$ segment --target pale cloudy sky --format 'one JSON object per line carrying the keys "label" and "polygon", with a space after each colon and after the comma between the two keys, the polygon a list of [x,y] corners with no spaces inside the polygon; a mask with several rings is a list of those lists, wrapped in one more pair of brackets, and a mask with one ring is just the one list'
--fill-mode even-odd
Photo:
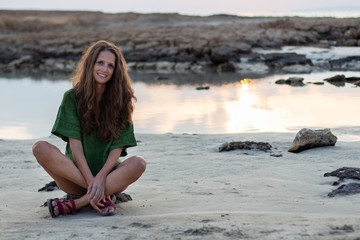
{"label": "pale cloudy sky", "polygon": [[95,1],[89,0],[64,0],[60,1],[38,0],[0,0],[0,9],[29,9],[52,10],[84,10],[110,12],[139,12],[143,13],[158,12],[175,12],[183,14],[198,15],[206,15],[222,13],[234,14],[243,13],[283,13],[307,10],[330,10],[330,11],[355,9],[360,11],[360,0],[123,0],[99,0]]}

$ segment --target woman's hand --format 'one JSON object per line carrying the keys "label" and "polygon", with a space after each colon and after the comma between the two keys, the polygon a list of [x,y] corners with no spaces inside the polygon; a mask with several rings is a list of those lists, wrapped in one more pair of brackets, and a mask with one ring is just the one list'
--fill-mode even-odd
{"label": "woman's hand", "polygon": [[91,206],[96,210],[100,212],[99,206],[102,206],[101,201],[105,201],[105,186],[106,178],[98,174],[95,178],[93,178],[88,187],[89,201]]}

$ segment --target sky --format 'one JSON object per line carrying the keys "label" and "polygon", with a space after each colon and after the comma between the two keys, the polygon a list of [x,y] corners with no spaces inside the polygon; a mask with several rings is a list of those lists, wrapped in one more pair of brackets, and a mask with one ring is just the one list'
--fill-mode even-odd
{"label": "sky", "polygon": [[271,13],[275,14],[297,12],[336,11],[356,11],[360,12],[360,0],[271,0],[273,1],[265,0],[129,0],[124,1],[120,0],[101,0],[97,1],[89,0],[64,0],[60,1],[38,0],[0,0],[0,9],[15,9],[22,10],[26,9],[35,10],[80,10],[99,11],[111,13],[122,12],[137,12],[141,13],[164,12],[177,13],[191,15],[204,15],[219,14],[223,13],[228,14],[242,14],[240,13],[253,14]]}

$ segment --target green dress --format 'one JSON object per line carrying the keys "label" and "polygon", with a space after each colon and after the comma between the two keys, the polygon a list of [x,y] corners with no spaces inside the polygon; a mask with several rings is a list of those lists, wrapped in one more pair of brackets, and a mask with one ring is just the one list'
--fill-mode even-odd
{"label": "green dress", "polygon": [[69,138],[80,140],[82,142],[84,154],[91,172],[95,176],[100,171],[107,160],[109,153],[114,149],[122,147],[123,149],[121,156],[127,156],[126,148],[129,147],[136,146],[136,140],[135,138],[132,124],[128,124],[121,132],[119,139],[113,139],[108,142],[105,142],[98,138],[95,130],[89,136],[81,129],[79,116],[77,110],[77,103],[75,93],[75,88],[72,88],[64,93],[63,99],[58,111],[57,117],[53,127],[51,133],[59,137],[67,142],[65,155],[74,161],[71,151],[69,142]]}

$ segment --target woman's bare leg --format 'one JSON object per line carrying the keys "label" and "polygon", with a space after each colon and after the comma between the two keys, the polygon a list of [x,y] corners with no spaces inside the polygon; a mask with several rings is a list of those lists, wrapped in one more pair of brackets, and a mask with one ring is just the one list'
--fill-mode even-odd
{"label": "woman's bare leg", "polygon": [[82,195],[86,193],[87,188],[87,184],[84,178],[79,170],[72,161],[63,154],[61,152],[57,147],[45,141],[37,141],[33,146],[33,151],[34,155],[39,163],[49,174],[55,181],[59,187],[59,188],[68,193],[78,195]]}
{"label": "woman's bare leg", "polygon": [[138,179],[142,175],[146,168],[146,163],[145,159],[139,156],[134,156],[129,158],[120,164],[107,176],[106,181],[106,188],[105,197],[115,193],[120,193],[124,191],[127,187]]}
{"label": "woman's bare leg", "polygon": [[[64,155],[57,147],[45,141],[37,141],[33,147],[33,153],[39,163],[49,174],[55,181],[59,187],[59,188],[68,193],[79,195],[84,195],[80,198],[75,200],[76,209],[79,209],[88,205],[89,205],[89,196],[86,192],[87,188],[87,184],[81,173],[71,160]],[[110,196],[111,194],[123,192],[127,187],[138,179],[146,169],[146,161],[141,157],[135,156],[126,160],[117,166],[106,178],[106,191],[105,196]],[[56,201],[52,203],[55,215],[59,215],[59,211]],[[114,211],[111,206],[103,209],[102,212],[109,212]],[[69,209],[64,207],[65,213],[69,213]]]}
{"label": "woman's bare leg", "polygon": [[[117,166],[115,168],[106,178],[106,189],[105,196],[110,196],[111,194],[115,194],[123,192],[127,187],[138,179],[146,169],[146,162],[144,158],[138,156],[134,156],[129,158]],[[101,212],[106,213],[116,211],[112,206],[109,206],[101,208]]]}

